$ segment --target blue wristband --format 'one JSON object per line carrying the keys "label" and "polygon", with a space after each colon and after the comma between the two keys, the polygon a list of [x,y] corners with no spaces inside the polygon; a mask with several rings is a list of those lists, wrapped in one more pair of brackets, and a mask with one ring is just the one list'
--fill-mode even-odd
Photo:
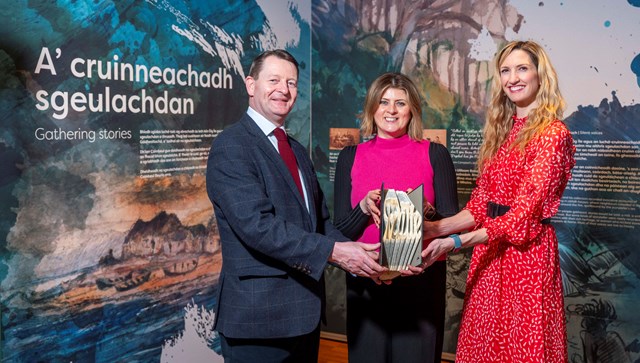
{"label": "blue wristband", "polygon": [[452,251],[454,252],[458,250],[462,247],[462,242],[460,236],[457,234],[453,234],[448,237],[452,238],[454,241],[454,248]]}

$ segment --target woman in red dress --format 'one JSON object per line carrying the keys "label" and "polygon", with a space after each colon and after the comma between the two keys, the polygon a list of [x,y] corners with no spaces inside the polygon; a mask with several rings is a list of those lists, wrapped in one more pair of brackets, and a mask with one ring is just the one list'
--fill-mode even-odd
{"label": "woman in red dress", "polygon": [[[536,43],[529,41],[509,42],[496,56],[492,99],[487,113],[483,144],[479,151],[477,184],[466,207],[459,214],[434,222],[427,222],[424,229],[427,237],[450,236],[433,240],[423,252],[424,265],[429,265],[442,254],[458,248],[475,246],[468,276],[455,363],[474,362],[567,362],[566,329],[557,236],[549,220],[557,213],[562,194],[571,176],[575,150],[570,132],[561,120],[565,103],[558,86],[557,75],[544,50]],[[460,235],[455,234],[463,231],[471,231]]]}

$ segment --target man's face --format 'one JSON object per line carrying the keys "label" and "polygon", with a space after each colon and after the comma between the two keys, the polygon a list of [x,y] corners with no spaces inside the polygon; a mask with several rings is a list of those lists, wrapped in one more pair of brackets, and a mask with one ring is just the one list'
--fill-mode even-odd
{"label": "man's face", "polygon": [[293,107],[297,96],[297,83],[298,73],[295,65],[287,61],[274,56],[270,56],[265,59],[257,78],[248,76],[245,81],[246,88],[249,95],[249,103],[250,107],[278,126],[282,125],[286,117]]}

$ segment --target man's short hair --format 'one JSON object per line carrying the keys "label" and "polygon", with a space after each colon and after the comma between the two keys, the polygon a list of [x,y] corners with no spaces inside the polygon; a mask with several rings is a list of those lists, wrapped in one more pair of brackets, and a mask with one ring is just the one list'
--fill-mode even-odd
{"label": "man's short hair", "polygon": [[299,65],[297,61],[290,53],[285,50],[281,49],[276,49],[263,52],[254,59],[251,65],[249,72],[249,76],[257,80],[259,74],[262,69],[263,64],[266,58],[270,56],[274,56],[278,58],[289,62],[295,65],[297,74],[298,76],[299,70]]}

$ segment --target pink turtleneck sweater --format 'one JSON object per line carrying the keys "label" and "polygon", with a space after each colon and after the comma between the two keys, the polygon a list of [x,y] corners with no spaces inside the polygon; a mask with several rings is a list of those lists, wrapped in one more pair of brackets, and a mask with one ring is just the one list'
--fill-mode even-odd
{"label": "pink turtleneck sweater", "polygon": [[[377,137],[367,142],[358,145],[353,166],[351,170],[352,189],[351,194],[351,204],[354,208],[364,197],[368,191],[381,188],[383,182],[384,188],[405,191],[410,188],[414,189],[422,183],[425,199],[434,204],[435,199],[433,185],[434,172],[430,162],[429,153],[429,140],[418,142],[411,140],[408,135],[393,139],[385,139]],[[372,222],[364,231],[359,241],[370,243],[377,243],[380,239],[380,231]]]}

